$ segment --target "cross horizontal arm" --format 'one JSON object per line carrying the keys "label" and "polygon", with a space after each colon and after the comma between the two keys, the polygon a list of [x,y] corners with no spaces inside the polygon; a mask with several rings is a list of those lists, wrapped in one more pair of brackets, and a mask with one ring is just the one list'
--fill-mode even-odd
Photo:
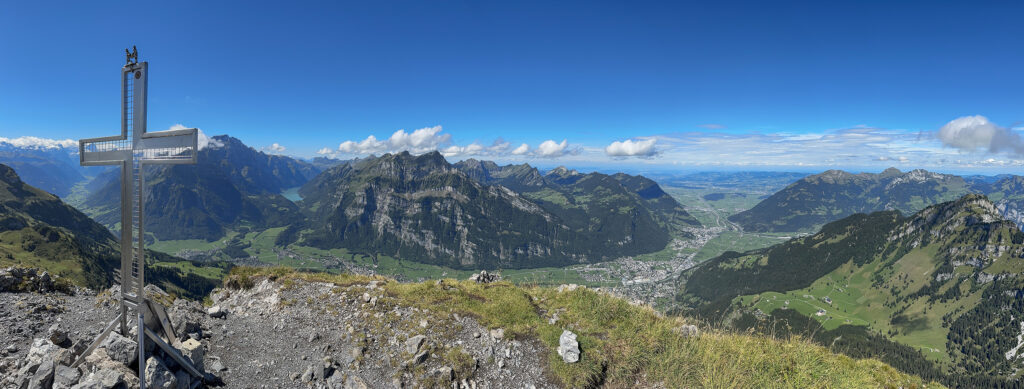
{"label": "cross horizontal arm", "polygon": [[81,140],[79,146],[81,164],[88,166],[95,165],[109,165],[116,164],[136,158],[147,164],[190,164],[196,162],[198,147],[198,129],[185,129],[143,133],[140,139],[132,140],[119,136],[85,139]]}

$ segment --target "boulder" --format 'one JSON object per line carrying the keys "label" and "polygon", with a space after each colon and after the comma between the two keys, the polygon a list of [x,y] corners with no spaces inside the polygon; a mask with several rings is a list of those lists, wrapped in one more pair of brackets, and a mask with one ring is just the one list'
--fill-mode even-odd
{"label": "boulder", "polygon": [[113,369],[101,369],[91,373],[80,382],[72,387],[72,389],[110,389],[122,386],[129,387],[126,382],[124,373],[121,371]]}
{"label": "boulder", "polygon": [[52,359],[61,348],[51,343],[48,339],[36,338],[33,343],[25,359],[29,365],[30,364],[38,365],[42,363],[44,359]]}
{"label": "boulder", "polygon": [[151,357],[146,360],[145,377],[146,387],[156,389],[177,389],[178,385],[176,377],[167,367],[161,359],[155,357]]}
{"label": "boulder", "polygon": [[138,357],[138,344],[134,341],[121,335],[116,332],[111,332],[101,345],[100,348],[106,349],[106,354],[113,360],[127,366],[135,362]]}
{"label": "boulder", "polygon": [[204,358],[205,354],[204,349],[201,343],[194,339],[186,339],[181,345],[181,353],[192,361],[194,366],[200,370],[204,370]]}
{"label": "boulder", "polygon": [[558,353],[566,363],[575,363],[579,361],[581,353],[577,339],[577,335],[572,332],[564,329],[559,339]]}
{"label": "boulder", "polygon": [[53,389],[68,389],[78,382],[81,377],[81,372],[77,369],[64,365],[58,365],[55,369],[55,373],[53,379]]}
{"label": "boulder", "polygon": [[48,389],[52,387],[54,378],[55,368],[53,360],[49,359],[45,359],[39,366],[29,384],[28,389]]}

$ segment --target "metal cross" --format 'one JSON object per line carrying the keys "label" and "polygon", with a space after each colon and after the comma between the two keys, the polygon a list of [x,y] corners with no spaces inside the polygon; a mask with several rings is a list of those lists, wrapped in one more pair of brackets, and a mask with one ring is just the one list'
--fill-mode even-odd
{"label": "metal cross", "polygon": [[[121,135],[79,140],[80,163],[84,166],[109,165],[121,165],[121,264],[120,271],[121,299],[119,317],[113,321],[82,357],[92,350],[112,329],[119,321],[121,333],[127,336],[127,308],[132,307],[138,313],[139,361],[140,379],[144,378],[146,319],[165,321],[164,329],[169,341],[174,342],[173,329],[169,329],[165,313],[151,304],[145,296],[144,198],[144,166],[154,164],[196,164],[198,147],[198,132],[195,128],[154,132],[147,132],[146,126],[148,62],[137,62],[137,52],[128,54],[129,61],[121,70],[122,95],[121,104]],[[147,312],[158,317],[147,317]]]}

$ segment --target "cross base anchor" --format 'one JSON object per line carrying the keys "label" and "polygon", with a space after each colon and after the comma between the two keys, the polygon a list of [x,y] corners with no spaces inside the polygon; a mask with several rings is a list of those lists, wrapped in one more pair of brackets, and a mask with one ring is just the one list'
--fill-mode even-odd
{"label": "cross base anchor", "polygon": [[[145,339],[148,338],[181,366],[192,376],[199,379],[192,382],[191,389],[195,389],[203,384],[215,384],[218,380],[212,374],[204,373],[199,369],[187,358],[182,355],[179,350],[172,346],[168,342],[177,343],[177,337],[163,306],[148,299],[144,299],[141,310],[138,305],[134,306],[139,312],[137,321],[138,327],[138,352],[140,388],[145,389],[145,368],[146,354]],[[127,325],[128,319],[128,312],[125,308],[126,302],[122,302],[120,312],[105,328],[82,354],[76,358],[71,367],[76,368],[97,348],[101,345],[116,328],[120,327],[122,336],[128,337]],[[147,314],[143,311],[148,311],[154,318],[158,319],[154,326],[167,337],[167,342],[145,324]]]}

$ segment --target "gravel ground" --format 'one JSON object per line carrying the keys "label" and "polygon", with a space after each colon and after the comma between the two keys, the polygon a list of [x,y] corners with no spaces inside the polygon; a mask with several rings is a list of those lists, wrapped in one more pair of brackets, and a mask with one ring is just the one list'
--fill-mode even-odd
{"label": "gravel ground", "polygon": [[[203,365],[229,388],[401,388],[432,387],[507,388],[556,388],[545,372],[550,351],[539,342],[531,339],[510,339],[499,329],[490,331],[472,318],[457,315],[441,316],[437,313],[395,304],[375,283],[338,287],[330,284],[299,281],[285,285],[265,280],[248,290],[220,290],[211,296],[215,307],[225,313],[212,315],[209,309],[196,302],[177,300],[167,309],[180,337],[200,340],[205,351]],[[110,299],[111,293],[92,294],[87,292],[76,295],[1,292],[0,300],[0,373],[13,371],[25,356],[35,338],[46,338],[48,329],[56,322],[66,330],[72,342],[90,342],[116,314],[116,302]]]}

